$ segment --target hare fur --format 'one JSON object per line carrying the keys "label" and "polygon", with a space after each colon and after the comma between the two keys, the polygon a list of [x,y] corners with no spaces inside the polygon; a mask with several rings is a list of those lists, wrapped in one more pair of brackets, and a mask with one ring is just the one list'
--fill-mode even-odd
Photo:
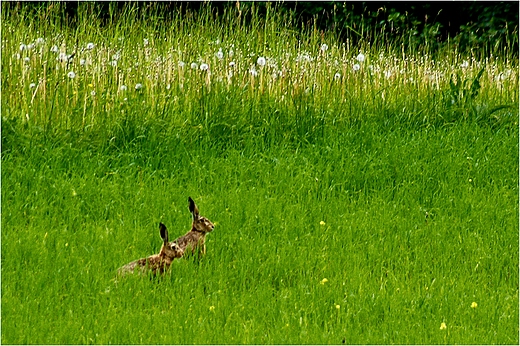
{"label": "hare fur", "polygon": [[160,234],[163,241],[163,244],[159,253],[146,258],[142,258],[127,264],[118,269],[118,273],[122,275],[135,272],[137,270],[143,274],[150,270],[154,275],[158,273],[161,274],[168,270],[171,264],[174,259],[182,257],[184,252],[176,242],[169,242],[168,237],[168,232],[166,226],[160,222],[159,229],[160,227]]}
{"label": "hare fur", "polygon": [[197,250],[199,253],[206,254],[205,238],[207,233],[212,232],[214,228],[214,224],[208,219],[206,217],[200,216],[199,211],[197,206],[191,197],[188,198],[189,205],[189,209],[192,215],[193,219],[191,230],[184,235],[180,237],[174,241],[180,248],[184,253],[194,254]]}

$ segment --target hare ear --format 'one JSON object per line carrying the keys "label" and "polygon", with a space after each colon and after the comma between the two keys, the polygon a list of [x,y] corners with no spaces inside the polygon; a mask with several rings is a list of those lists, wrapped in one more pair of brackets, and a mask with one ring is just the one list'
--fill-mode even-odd
{"label": "hare ear", "polygon": [[199,216],[199,212],[198,208],[195,203],[191,197],[188,198],[189,205],[189,209],[192,214],[194,219],[195,219]]}
{"label": "hare ear", "polygon": [[159,225],[161,238],[163,239],[164,243],[167,243],[168,241],[168,232],[166,227],[163,223],[159,223],[161,224]]}

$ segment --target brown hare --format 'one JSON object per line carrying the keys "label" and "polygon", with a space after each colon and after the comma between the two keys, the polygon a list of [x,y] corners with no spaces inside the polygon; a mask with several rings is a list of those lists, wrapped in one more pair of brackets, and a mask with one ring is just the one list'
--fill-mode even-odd
{"label": "brown hare", "polygon": [[171,264],[174,259],[182,257],[183,251],[176,242],[168,242],[168,232],[164,224],[160,223],[159,227],[160,229],[160,234],[163,241],[163,244],[159,253],[146,258],[142,258],[127,264],[117,270],[120,275],[122,275],[129,273],[133,273],[138,267],[138,273],[144,274],[150,269],[155,276],[158,272],[161,274],[168,270]]}
{"label": "brown hare", "polygon": [[197,251],[199,253],[206,254],[205,238],[207,233],[211,232],[214,228],[214,224],[210,220],[205,217],[199,215],[199,211],[197,206],[191,197],[188,198],[189,205],[189,209],[192,214],[193,218],[192,227],[190,231],[183,236],[180,237],[174,241],[180,248],[184,253],[193,254]]}

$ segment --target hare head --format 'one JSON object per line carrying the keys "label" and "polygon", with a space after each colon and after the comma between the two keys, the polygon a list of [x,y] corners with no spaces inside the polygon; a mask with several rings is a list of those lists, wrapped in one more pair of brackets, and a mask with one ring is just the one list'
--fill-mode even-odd
{"label": "hare head", "polygon": [[208,219],[206,217],[200,216],[199,211],[197,206],[191,197],[188,198],[190,212],[192,213],[193,219],[192,229],[199,232],[204,233],[208,233],[214,230],[214,224]]}
{"label": "hare head", "polygon": [[159,257],[164,259],[171,260],[182,257],[183,251],[176,242],[169,242],[168,233],[166,226],[161,222],[159,226],[160,230],[160,234],[163,241],[163,244],[159,253]]}

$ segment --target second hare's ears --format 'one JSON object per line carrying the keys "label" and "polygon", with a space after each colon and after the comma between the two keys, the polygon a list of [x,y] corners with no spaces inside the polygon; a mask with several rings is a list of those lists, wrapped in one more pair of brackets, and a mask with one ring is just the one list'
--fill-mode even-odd
{"label": "second hare's ears", "polygon": [[166,226],[162,223],[159,224],[161,238],[162,238],[165,243],[169,242],[168,241],[168,232]]}
{"label": "second hare's ears", "polygon": [[199,211],[198,208],[195,203],[191,197],[188,197],[189,207],[189,209],[193,216],[195,217],[199,215]]}

